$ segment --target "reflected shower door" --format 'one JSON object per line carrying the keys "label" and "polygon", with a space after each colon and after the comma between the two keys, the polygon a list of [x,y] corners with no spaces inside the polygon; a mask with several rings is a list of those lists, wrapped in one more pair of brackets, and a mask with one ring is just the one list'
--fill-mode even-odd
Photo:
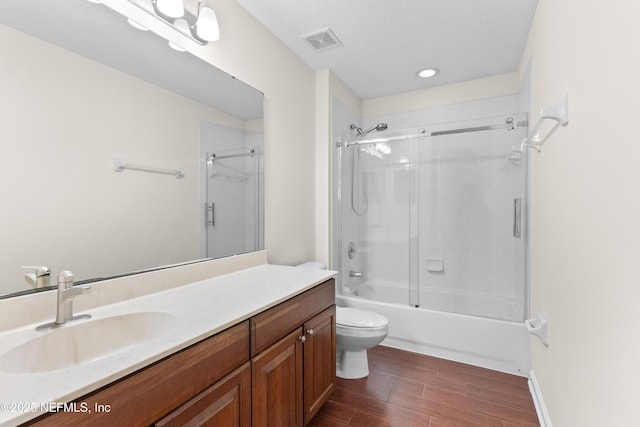
{"label": "reflected shower door", "polygon": [[206,257],[216,258],[259,250],[264,247],[262,230],[263,226],[263,166],[262,154],[258,146],[250,149],[221,150],[214,153],[207,153],[207,190],[205,207],[206,249]]}

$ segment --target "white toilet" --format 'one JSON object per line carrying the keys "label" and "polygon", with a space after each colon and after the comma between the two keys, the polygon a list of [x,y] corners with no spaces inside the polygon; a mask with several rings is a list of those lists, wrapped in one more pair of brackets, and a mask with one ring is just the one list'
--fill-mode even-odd
{"label": "white toilet", "polygon": [[[367,350],[381,343],[388,334],[388,319],[378,313],[349,307],[336,307],[336,344],[337,358],[336,374],[339,378],[350,379],[363,378],[369,376]],[[325,269],[325,264],[318,262],[308,262],[297,266],[302,268]]]}
{"label": "white toilet", "polygon": [[388,319],[382,315],[369,311],[347,307],[336,307],[336,331],[337,365],[336,375],[340,378],[349,379],[363,378],[369,375],[367,350],[381,343],[388,334]]}

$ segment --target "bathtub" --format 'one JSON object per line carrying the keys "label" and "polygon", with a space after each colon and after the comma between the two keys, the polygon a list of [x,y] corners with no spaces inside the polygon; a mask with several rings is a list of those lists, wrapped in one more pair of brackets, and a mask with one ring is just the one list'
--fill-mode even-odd
{"label": "bathtub", "polygon": [[[407,304],[388,303],[365,298],[361,295],[366,293],[368,289],[359,287],[361,296],[336,296],[337,305],[345,307],[353,307],[380,313],[389,319],[389,336],[380,344],[410,351],[527,377],[531,369],[530,348],[530,336],[526,329],[524,322],[515,322],[476,316],[465,315],[412,307]],[[384,288],[376,287],[377,292],[384,292]]]}

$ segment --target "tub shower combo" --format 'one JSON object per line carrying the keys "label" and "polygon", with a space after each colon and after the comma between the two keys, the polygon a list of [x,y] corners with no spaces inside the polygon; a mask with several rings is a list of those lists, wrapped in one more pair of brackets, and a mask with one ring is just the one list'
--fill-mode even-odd
{"label": "tub shower combo", "polygon": [[527,264],[527,162],[524,153],[517,149],[527,133],[526,115],[513,115],[420,128],[397,130],[382,122],[365,131],[356,125],[351,126],[351,137],[337,142],[335,148],[336,186],[334,194],[337,212],[334,218],[334,267],[341,272],[338,281],[338,305],[378,312],[389,319],[389,334],[383,344],[526,376],[530,370],[529,336],[524,325],[528,307]]}

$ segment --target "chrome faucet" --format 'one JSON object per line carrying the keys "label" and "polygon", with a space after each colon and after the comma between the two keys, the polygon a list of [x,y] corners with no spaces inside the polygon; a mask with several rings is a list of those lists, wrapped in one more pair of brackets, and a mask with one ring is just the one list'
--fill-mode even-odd
{"label": "chrome faucet", "polygon": [[350,270],[349,275],[351,277],[356,277],[360,278],[363,277],[363,273],[362,271],[358,271]]}
{"label": "chrome faucet", "polygon": [[57,277],[57,310],[55,322],[53,322],[38,326],[36,330],[43,330],[58,327],[70,321],[89,318],[92,317],[88,314],[73,316],[73,300],[76,296],[86,294],[91,291],[91,286],[83,286],[73,287],[73,274],[66,270],[59,273]]}
{"label": "chrome faucet", "polygon": [[57,313],[55,323],[59,325],[66,323],[67,321],[90,317],[90,315],[73,316],[73,298],[77,296],[89,293],[91,290],[91,286],[85,286],[73,287],[73,275],[70,271],[66,270],[58,273]]}

